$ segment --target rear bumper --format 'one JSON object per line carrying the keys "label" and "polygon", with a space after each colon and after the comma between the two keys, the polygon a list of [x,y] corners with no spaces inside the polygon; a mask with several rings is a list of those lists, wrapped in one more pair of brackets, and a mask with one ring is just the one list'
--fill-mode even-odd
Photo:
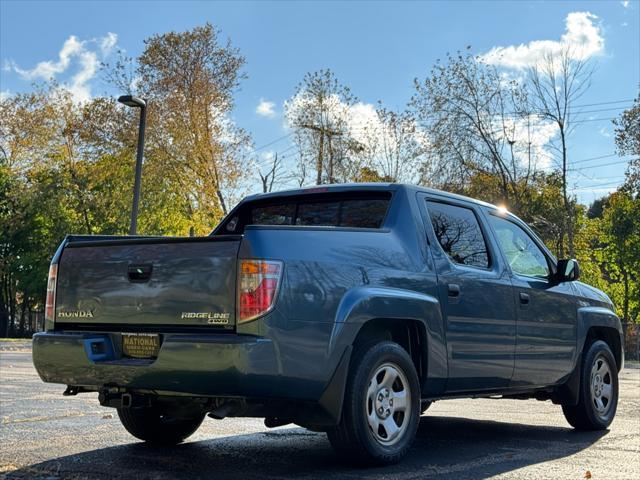
{"label": "rear bumper", "polygon": [[[158,357],[152,361],[122,358],[119,352],[119,333],[90,333],[44,332],[33,336],[33,363],[43,381],[83,387],[92,390],[98,390],[108,387],[122,387],[128,390],[149,390],[159,394],[183,394],[195,396],[287,397],[313,400],[307,397],[311,390],[303,388],[291,389],[289,382],[280,370],[275,347],[270,339],[245,335],[215,334],[190,335],[164,334]],[[108,355],[93,355],[91,345],[96,342],[104,342]]]}

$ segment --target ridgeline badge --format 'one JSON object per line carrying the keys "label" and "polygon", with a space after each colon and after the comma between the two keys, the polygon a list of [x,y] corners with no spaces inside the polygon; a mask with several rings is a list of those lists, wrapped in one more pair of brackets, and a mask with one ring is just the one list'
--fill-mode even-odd
{"label": "ridgeline badge", "polygon": [[181,319],[200,319],[206,321],[207,324],[214,325],[225,325],[229,323],[230,313],[200,312],[182,312]]}

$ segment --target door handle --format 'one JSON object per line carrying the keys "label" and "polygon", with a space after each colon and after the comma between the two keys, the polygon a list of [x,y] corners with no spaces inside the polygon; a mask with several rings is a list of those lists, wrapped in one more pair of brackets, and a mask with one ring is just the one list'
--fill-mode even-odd
{"label": "door handle", "polygon": [[460,294],[460,289],[459,285],[455,284],[448,284],[448,296],[451,297],[458,297]]}
{"label": "door handle", "polygon": [[530,296],[526,293],[522,292],[519,293],[520,303],[523,304],[528,304],[530,300]]}

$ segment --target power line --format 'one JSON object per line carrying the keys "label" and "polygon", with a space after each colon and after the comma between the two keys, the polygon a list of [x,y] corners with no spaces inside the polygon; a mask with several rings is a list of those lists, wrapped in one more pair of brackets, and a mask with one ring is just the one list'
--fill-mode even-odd
{"label": "power line", "polygon": [[[278,138],[277,138],[252,150],[253,153],[257,152],[291,136],[296,132],[291,132]],[[628,102],[632,102],[633,99],[629,100],[625,100],[602,102],[573,106],[574,109],[592,106],[614,104]],[[617,119],[619,117],[606,117],[602,118],[579,119],[569,122],[572,124],[577,124],[590,122],[605,121]],[[575,112],[575,115],[622,109],[631,107],[632,105],[627,106],[616,107],[579,112]],[[366,126],[360,126],[358,127],[351,127],[347,130],[354,131],[365,131],[370,129]],[[536,127],[545,126],[554,121],[548,120],[550,121],[532,124],[531,127]],[[508,112],[504,115],[509,115],[526,117],[528,115],[523,115],[516,112]],[[531,115],[541,116],[540,113],[535,113]],[[413,132],[406,132],[407,134],[411,134]]]}
{"label": "power line", "polygon": [[629,102],[633,102],[635,100],[633,99],[628,99],[626,100],[622,100],[612,101],[593,103],[589,104],[577,105],[573,107],[575,108],[581,108],[586,107],[603,105],[614,104]]}
{"label": "power line", "polygon": [[[272,165],[272,158],[268,159],[264,158],[260,160],[257,160],[255,162],[259,168],[267,167],[271,167]],[[287,157],[283,155],[293,149],[297,148],[297,145],[293,144],[294,145],[291,145],[285,149],[277,152],[274,152],[274,156],[277,155],[281,159],[283,159]]]}
{"label": "power line", "polygon": [[[579,114],[592,113],[607,111],[625,109],[629,108],[633,105],[629,105],[627,106],[623,106],[613,107],[600,109],[581,111],[575,112],[575,114]],[[576,108],[581,108],[579,107],[573,107]]]}
{"label": "power line", "polygon": [[617,117],[608,117],[604,118],[599,118],[585,119],[581,119],[574,121],[570,122],[570,124],[577,124],[590,122],[601,121],[608,121],[613,120],[619,118]]}
{"label": "power line", "polygon": [[609,166],[622,164],[629,163],[629,161],[625,160],[621,161],[607,163],[589,166],[585,167],[575,168],[568,168],[567,171],[573,171],[584,170]]}
{"label": "power line", "polygon": [[595,160],[613,157],[618,155],[616,153],[612,153],[610,154],[609,154],[593,157],[588,158],[575,161],[568,162],[572,165],[589,162]]}
{"label": "power line", "polygon": [[283,136],[279,137],[274,140],[269,142],[269,143],[262,145],[252,150],[252,153],[254,153],[270,146],[293,135],[294,133],[295,132],[291,132]]}
{"label": "power line", "polygon": [[599,187],[612,186],[616,186],[621,184],[623,182],[617,181],[615,182],[609,182],[592,185],[580,187],[578,188],[572,189],[573,191],[580,190],[587,190]]}
{"label": "power line", "polygon": [[[572,106],[572,108],[577,109],[586,107],[606,105],[634,102],[634,99],[628,99],[624,100],[620,100],[600,102]],[[259,151],[293,135],[295,132],[290,132],[254,149],[253,152]],[[587,113],[597,113],[595,112],[623,109],[631,107],[632,105],[627,106],[622,106],[578,112],[575,112],[575,115]],[[573,123],[588,121],[611,120],[618,117],[609,117],[607,118],[597,119],[577,120]],[[518,112],[508,112],[504,114],[518,116]],[[362,130],[368,128],[365,126],[363,127],[358,127],[354,128]],[[540,115],[537,113],[533,115]]]}

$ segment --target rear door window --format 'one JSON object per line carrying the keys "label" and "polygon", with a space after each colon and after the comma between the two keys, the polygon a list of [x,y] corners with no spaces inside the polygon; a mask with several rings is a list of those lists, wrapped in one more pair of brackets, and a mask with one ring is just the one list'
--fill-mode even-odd
{"label": "rear door window", "polygon": [[489,257],[485,240],[476,216],[471,209],[443,203],[427,201],[428,212],[437,239],[443,250],[453,262],[457,264],[481,268],[489,268]]}

